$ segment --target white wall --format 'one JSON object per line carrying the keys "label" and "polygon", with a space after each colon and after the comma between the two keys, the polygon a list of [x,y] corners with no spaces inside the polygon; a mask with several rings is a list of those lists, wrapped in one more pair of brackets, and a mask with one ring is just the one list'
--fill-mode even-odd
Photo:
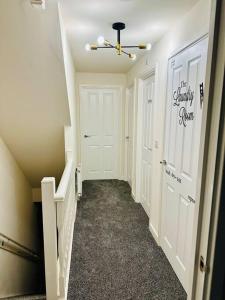
{"label": "white wall", "polygon": [[61,12],[61,4],[59,4],[59,13],[61,33],[63,51],[64,65],[66,80],[67,92],[69,104],[70,118],[71,121],[70,132],[67,136],[65,140],[65,150],[72,150],[75,164],[75,167],[77,167],[77,137],[76,126],[77,128],[76,115],[77,106],[76,99],[76,95],[75,82],[76,84],[75,75],[75,66],[73,60],[71,49],[66,33],[64,21],[63,16]]}
{"label": "white wall", "polygon": [[64,125],[70,125],[70,118],[65,76],[58,11],[57,0],[46,0],[46,10],[40,10],[32,7],[29,0],[0,0],[0,35],[5,38],[0,44],[0,133],[20,165],[33,187],[39,187],[41,180],[45,175],[60,178],[64,167]]}
{"label": "white wall", "polygon": [[[33,250],[37,250],[37,246],[36,215],[32,201],[32,191],[29,183],[13,157],[0,136],[0,176],[1,180],[0,189],[0,232]],[[37,283],[38,278],[37,275],[37,265],[20,257],[0,249],[0,298],[8,296],[34,292],[33,288]]]}
{"label": "white wall", "polygon": [[77,118],[78,122],[77,131],[77,138],[79,147],[78,152],[78,161],[80,162],[81,156],[81,152],[80,129],[80,100],[79,89],[80,85],[92,85],[99,86],[103,85],[108,86],[122,86],[122,110],[121,114],[122,118],[121,135],[121,178],[124,179],[125,169],[124,171],[125,165],[125,149],[125,110],[126,88],[127,83],[125,74],[103,73],[88,73],[76,72],[76,89],[77,97],[76,95],[77,102],[76,100],[77,106]]}
{"label": "white wall", "polygon": [[[146,72],[151,71],[157,64],[158,68],[158,81],[156,84],[156,92],[157,96],[155,100],[155,110],[153,130],[153,145],[157,140],[158,144],[158,148],[153,149],[154,162],[153,167],[152,198],[150,217],[150,228],[156,239],[160,233],[161,185],[161,177],[162,171],[159,163],[163,158],[164,136],[164,119],[166,95],[167,69],[167,65],[168,59],[173,53],[207,33],[209,29],[210,4],[210,0],[200,0],[189,12],[180,19],[160,41],[153,46],[151,52],[137,62],[127,75],[128,86],[135,82]],[[135,195],[137,200],[139,199],[139,195]]]}

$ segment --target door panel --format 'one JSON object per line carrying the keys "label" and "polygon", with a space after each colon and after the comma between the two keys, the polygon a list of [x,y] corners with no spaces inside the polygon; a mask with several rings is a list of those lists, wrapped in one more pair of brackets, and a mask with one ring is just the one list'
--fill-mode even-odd
{"label": "door panel", "polygon": [[190,202],[181,195],[180,194],[179,200],[178,223],[178,227],[177,246],[177,258],[178,262],[181,266],[185,272],[185,266],[187,265],[186,256],[186,250],[187,248],[186,241],[188,226],[189,208]]}
{"label": "door panel", "polygon": [[114,118],[115,114],[114,109],[114,95],[113,90],[110,94],[110,92],[104,92],[104,90],[102,94],[103,98],[103,112],[104,110],[103,118],[104,136],[109,137],[113,137],[114,131]]}
{"label": "door panel", "polygon": [[118,127],[118,121],[117,119],[118,115],[116,102],[115,97],[115,92],[112,90],[102,90],[103,106],[103,123],[102,127],[103,135],[103,178],[107,179],[111,179],[115,176],[114,172],[115,172],[114,164],[117,159],[115,156],[117,151],[117,147],[116,142],[118,133],[114,130]]}
{"label": "door panel", "polygon": [[202,108],[200,98],[200,85],[204,80],[206,64],[207,38],[185,50],[169,60],[168,67],[168,86],[167,91],[165,149],[165,159],[167,163],[164,168],[163,173],[163,183],[164,181],[162,208],[162,247],[182,284],[187,292],[190,284],[190,268],[194,258],[190,257],[191,250],[193,246],[193,227],[195,208],[196,191],[198,167],[198,161],[201,126]]}
{"label": "door panel", "polygon": [[97,175],[99,172],[99,166],[101,163],[99,155],[98,156],[99,151],[99,147],[98,146],[94,146],[90,145],[88,147],[87,160],[87,164],[89,167],[89,172],[93,174],[93,176],[97,176]]}
{"label": "door panel", "polygon": [[167,215],[166,213],[166,218],[165,222],[166,222],[167,231],[165,235],[165,239],[169,247],[169,249],[172,249],[174,247],[175,243],[175,230],[174,230],[177,226],[176,222],[173,222],[173,213],[177,208],[177,200],[175,196],[175,191],[173,186],[169,184],[167,186],[166,211],[167,209],[168,213]]}
{"label": "door panel", "polygon": [[[174,106],[172,102],[169,102],[168,105],[168,122],[169,126],[168,127],[168,146],[166,150],[168,154],[168,163],[173,170],[175,170],[176,162],[176,151],[178,142],[177,139],[178,138],[177,134],[177,126],[178,110],[178,106]],[[169,79],[172,81],[172,87],[170,91],[171,94],[179,84],[181,76],[182,76],[183,66],[181,66],[177,61],[177,67],[174,68],[172,72],[172,78]]]}
{"label": "door panel", "polygon": [[119,95],[118,91],[115,89],[101,89],[83,88],[81,95],[81,129],[82,151],[82,164],[84,172],[84,179],[88,180],[91,179],[113,179],[118,178],[118,165],[119,161],[118,157],[119,141]]}

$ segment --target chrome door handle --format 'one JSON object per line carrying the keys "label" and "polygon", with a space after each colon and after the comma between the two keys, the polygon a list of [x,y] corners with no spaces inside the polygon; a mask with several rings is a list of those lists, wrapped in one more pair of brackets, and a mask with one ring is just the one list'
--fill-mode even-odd
{"label": "chrome door handle", "polygon": [[85,133],[84,138],[88,138],[92,136],[88,135],[86,135]]}
{"label": "chrome door handle", "polygon": [[189,195],[188,194],[188,199],[190,202],[195,204],[196,201]]}
{"label": "chrome door handle", "polygon": [[160,164],[165,165],[167,164],[166,160],[162,160],[161,162],[160,160]]}

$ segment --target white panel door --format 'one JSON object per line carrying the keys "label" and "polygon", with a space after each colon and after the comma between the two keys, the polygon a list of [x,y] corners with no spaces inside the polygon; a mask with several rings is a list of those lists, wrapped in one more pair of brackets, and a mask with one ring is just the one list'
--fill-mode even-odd
{"label": "white panel door", "polygon": [[194,258],[191,254],[193,234],[193,226],[195,207],[200,139],[202,111],[202,104],[200,93],[200,87],[204,81],[206,64],[207,38],[188,48],[169,60],[168,69],[168,85],[167,94],[165,148],[165,157],[163,173],[163,191],[162,214],[162,247],[182,284],[187,292],[188,291],[190,282],[190,268]]}
{"label": "white panel door", "polygon": [[143,92],[142,115],[142,147],[141,170],[141,202],[148,215],[150,215],[151,188],[152,170],[152,155],[153,133],[153,114],[154,92],[154,86],[155,80],[154,76],[149,77],[151,78],[146,79],[143,83]]}
{"label": "white panel door", "polygon": [[119,160],[118,155],[119,151],[119,92],[115,89],[82,88],[81,97],[81,133],[82,151],[81,156],[82,158],[83,180],[106,179],[114,179],[118,178],[118,168]]}
{"label": "white panel door", "polygon": [[132,185],[132,179],[133,161],[133,100],[134,96],[133,91],[134,90],[132,86],[128,91],[128,104],[127,102],[128,108],[127,106],[128,114],[128,129],[126,138],[127,144],[127,178],[130,185],[131,187]]}

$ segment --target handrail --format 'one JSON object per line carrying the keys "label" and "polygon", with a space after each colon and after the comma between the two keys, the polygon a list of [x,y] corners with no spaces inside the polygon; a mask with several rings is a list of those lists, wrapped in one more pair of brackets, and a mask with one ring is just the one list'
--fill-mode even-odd
{"label": "handrail", "polygon": [[58,202],[63,201],[65,198],[67,190],[71,176],[71,174],[73,170],[73,160],[71,159],[67,161],[63,174],[61,178],[60,183],[58,187],[57,191],[54,196],[54,200]]}
{"label": "handrail", "polygon": [[20,256],[29,260],[35,261],[39,261],[40,259],[39,255],[32,250],[26,247],[12,239],[8,237],[4,234],[0,233],[0,236],[3,238],[0,238],[0,249],[10,252],[16,255]]}
{"label": "handrail", "polygon": [[10,241],[22,248],[28,251],[29,252],[34,253],[32,254],[36,254],[35,251],[32,250],[23,245],[11,238],[10,238],[4,234],[0,232],[0,236],[8,240],[9,241]]}

